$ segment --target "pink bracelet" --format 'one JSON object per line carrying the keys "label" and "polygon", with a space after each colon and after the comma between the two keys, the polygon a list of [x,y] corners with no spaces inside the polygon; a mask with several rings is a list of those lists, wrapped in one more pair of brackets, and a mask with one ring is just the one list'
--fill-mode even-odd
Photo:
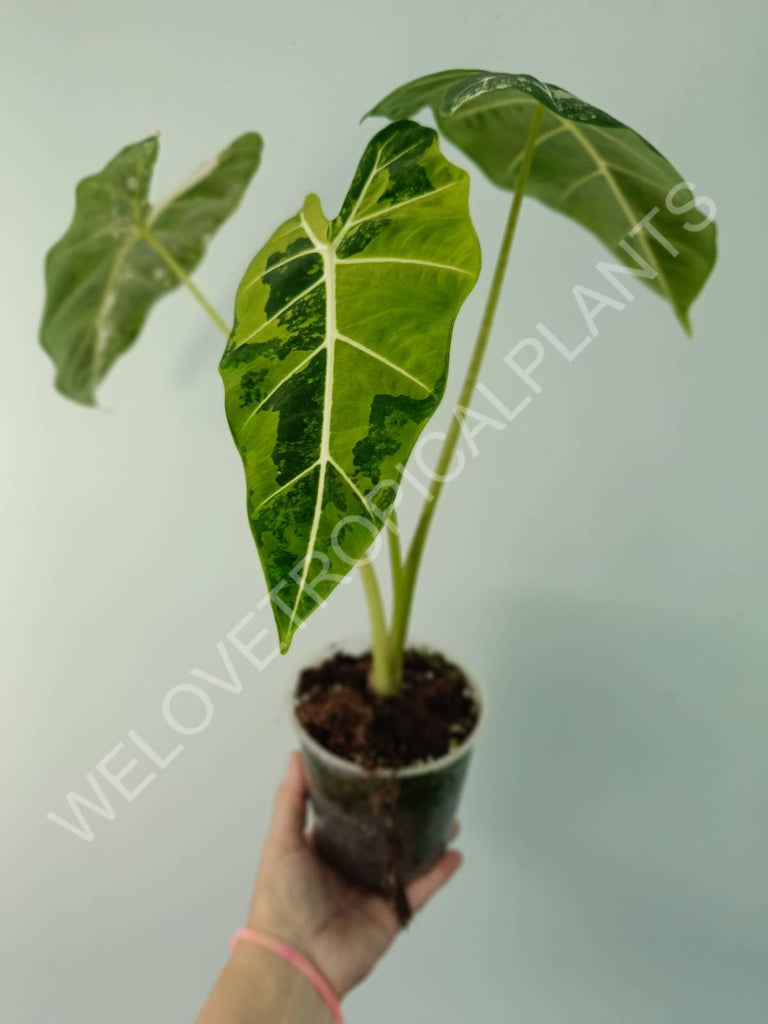
{"label": "pink bracelet", "polygon": [[329,1008],[334,1024],[344,1024],[340,1005],[336,995],[327,981],[314,965],[291,947],[267,934],[250,928],[241,928],[233,935],[230,946],[233,953],[242,940],[258,945],[271,951],[282,958],[302,974],[312,985]]}

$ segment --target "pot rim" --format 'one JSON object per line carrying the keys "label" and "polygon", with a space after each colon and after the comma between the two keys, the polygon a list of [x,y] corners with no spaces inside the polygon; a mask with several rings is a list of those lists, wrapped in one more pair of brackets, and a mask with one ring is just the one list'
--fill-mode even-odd
{"label": "pot rim", "polygon": [[[306,731],[296,716],[296,689],[292,690],[291,722],[301,744],[307,748],[317,757],[337,770],[358,778],[381,779],[399,779],[412,778],[441,771],[458,761],[471,752],[476,743],[487,716],[487,692],[478,682],[474,674],[466,670],[463,665],[451,658],[450,662],[463,672],[471,688],[478,707],[478,716],[472,731],[459,746],[438,758],[413,764],[403,768],[391,768],[381,767],[369,770],[326,749]],[[433,645],[416,643],[416,647],[443,654]],[[326,648],[323,657],[329,655]]]}

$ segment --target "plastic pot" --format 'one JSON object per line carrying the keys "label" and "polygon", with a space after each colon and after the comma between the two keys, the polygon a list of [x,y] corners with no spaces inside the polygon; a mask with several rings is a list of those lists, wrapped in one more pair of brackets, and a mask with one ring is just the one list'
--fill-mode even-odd
{"label": "plastic pot", "polygon": [[443,853],[449,841],[472,752],[484,715],[485,700],[475,680],[465,672],[478,705],[478,719],[472,732],[459,747],[438,759],[400,769],[369,771],[326,750],[306,732],[294,714],[292,718],[304,760],[314,816],[317,847],[323,858],[350,880],[363,886],[389,892],[400,890],[414,878],[430,869]]}

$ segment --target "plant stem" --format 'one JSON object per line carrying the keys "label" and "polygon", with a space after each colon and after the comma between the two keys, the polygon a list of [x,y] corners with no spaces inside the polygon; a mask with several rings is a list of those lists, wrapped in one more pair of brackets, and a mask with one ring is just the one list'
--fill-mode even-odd
{"label": "plant stem", "polygon": [[365,561],[359,564],[360,571],[368,606],[372,632],[373,663],[370,681],[371,689],[380,696],[390,696],[397,692],[397,686],[393,682],[389,652],[389,646],[386,622],[380,588],[371,562]]}
{"label": "plant stem", "polygon": [[388,539],[393,590],[395,594],[399,592],[402,584],[403,567],[398,520],[394,504],[385,527],[388,534]]}
{"label": "plant stem", "polygon": [[230,333],[230,329],[226,322],[217,312],[209,301],[198,288],[163,244],[146,228],[139,228],[140,233],[147,242],[158,254],[178,279],[190,292],[197,300],[209,317],[227,337]]}
{"label": "plant stem", "polygon": [[532,162],[536,139],[543,110],[542,104],[537,104],[532,119],[509,213],[489,293],[478,334],[458,403],[445,438],[429,490],[405,561],[402,584],[396,592],[391,640],[395,682],[399,683],[403,654],[418,571],[432,518],[456,447],[465,413],[474,392],[483,358],[487,347],[498,303]]}
{"label": "plant stem", "polygon": [[[395,505],[393,505],[385,527],[387,531],[392,585],[392,591],[393,609],[398,604],[403,585],[403,561],[401,548],[399,524]],[[394,655],[390,633],[387,638],[389,664],[391,676],[391,682],[394,692],[399,692],[402,676],[402,665]]]}

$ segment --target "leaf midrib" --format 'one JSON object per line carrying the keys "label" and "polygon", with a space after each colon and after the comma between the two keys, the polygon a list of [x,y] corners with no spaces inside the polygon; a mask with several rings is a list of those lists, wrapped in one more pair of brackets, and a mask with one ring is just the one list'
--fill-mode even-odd
{"label": "leaf midrib", "polygon": [[125,241],[116,252],[114,260],[106,279],[97,314],[94,327],[95,331],[91,368],[92,375],[99,379],[102,361],[107,350],[111,331],[105,324],[107,302],[115,287],[118,274],[130,249],[136,244],[137,239],[141,237],[140,232],[141,225],[133,224],[131,231]]}
{"label": "leaf midrib", "polygon": [[333,376],[336,333],[335,270],[333,264],[334,250],[327,243],[323,243],[315,236],[302,211],[301,222],[305,232],[323,260],[324,273],[323,277],[326,287],[326,322],[325,339],[326,359],[319,461],[320,468],[317,493],[308,543],[296,596],[290,618],[289,640],[294,630],[293,626],[299,605],[303,596],[315,546],[322,512],[327,467],[330,456],[330,429],[333,401]]}
{"label": "leaf midrib", "polygon": [[150,209],[145,221],[142,216],[146,202],[146,195],[130,197],[134,212],[134,219],[130,220],[127,236],[124,242],[116,251],[113,263],[106,279],[95,322],[95,334],[91,365],[91,372],[98,379],[101,373],[103,359],[108,349],[109,340],[112,332],[107,327],[105,319],[107,302],[115,286],[119,272],[126,259],[129,252],[143,237],[145,233],[150,234],[149,226],[161,204]]}
{"label": "leaf midrib", "polygon": [[[578,128],[570,121],[564,120],[564,125],[574,136],[596,165],[596,169],[601,173],[617,203],[623,211],[630,229],[638,225],[637,216],[618,185],[609,165],[605,162],[600,154]],[[657,260],[644,235],[638,232],[633,238],[637,239],[640,247],[643,251],[649,264],[654,268],[663,290],[673,307],[677,307],[670,293],[667,280],[660,265]]]}
{"label": "leaf midrib", "polygon": [[[339,334],[336,316],[336,268],[338,264],[381,262],[423,263],[439,269],[465,273],[469,272],[449,264],[427,263],[423,261],[393,258],[371,259],[345,259],[337,257],[337,249],[353,222],[361,201],[372,180],[387,164],[379,165],[377,159],[347,219],[333,242],[320,241],[302,212],[300,216],[301,224],[315,251],[320,255],[323,262],[323,277],[293,299],[293,303],[318,285],[324,284],[326,291],[326,310],[325,341],[282,380],[245,420],[246,424],[263,404],[299,370],[325,350],[326,358],[319,457],[312,465],[260,503],[259,508],[316,467],[320,468],[316,498],[304,562],[290,619],[292,635],[298,609],[303,596],[315,548],[323,506],[328,465],[332,464],[366,509],[367,501],[347,473],[332,456],[330,449],[330,435],[333,406],[335,351],[337,340],[350,344],[366,352],[373,358],[379,358],[375,352],[347,337]],[[380,358],[429,393],[429,388],[416,378],[384,357]],[[285,311],[287,304],[275,317]]]}

